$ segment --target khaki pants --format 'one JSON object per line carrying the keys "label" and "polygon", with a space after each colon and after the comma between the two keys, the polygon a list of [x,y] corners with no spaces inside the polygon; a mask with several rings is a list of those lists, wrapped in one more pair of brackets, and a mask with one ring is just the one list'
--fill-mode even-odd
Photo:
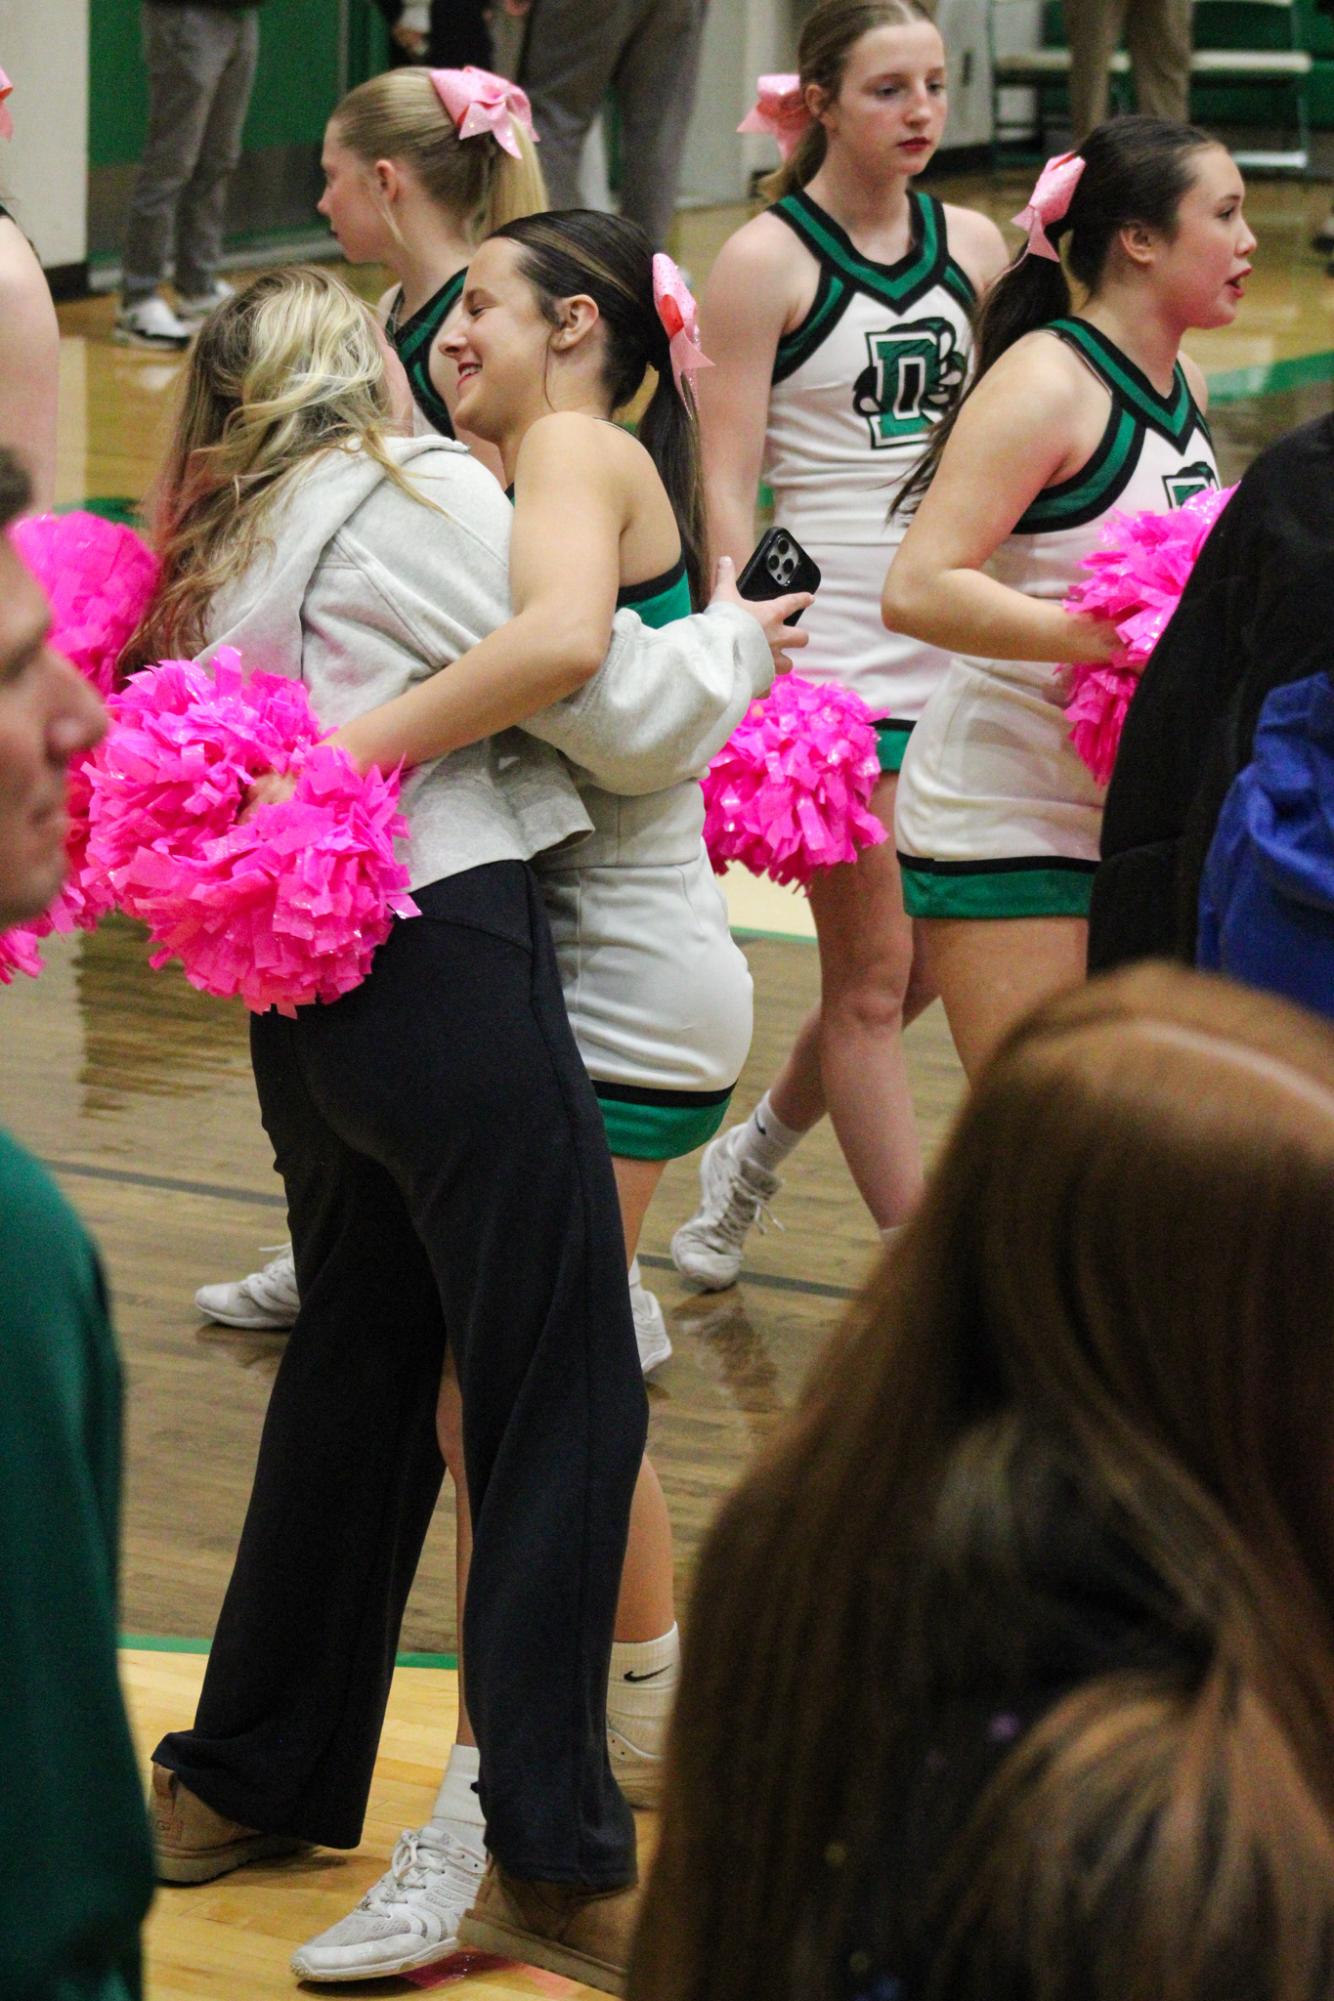
{"label": "khaki pants", "polygon": [[1070,103],[1075,142],[1080,143],[1108,114],[1110,60],[1124,30],[1140,112],[1177,121],[1188,120],[1191,43],[1191,0],[1064,0],[1065,30],[1071,54]]}

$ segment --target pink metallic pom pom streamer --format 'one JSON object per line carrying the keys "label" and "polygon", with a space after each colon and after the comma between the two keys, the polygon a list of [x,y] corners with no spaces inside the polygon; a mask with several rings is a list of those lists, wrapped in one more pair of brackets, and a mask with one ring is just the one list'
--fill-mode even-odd
{"label": "pink metallic pom pom streamer", "polygon": [[873,714],[858,695],[836,683],[813,683],[794,674],[779,678],[767,698],[754,702],[705,775],[705,841],[714,869],[720,873],[734,861],[781,884],[808,884],[817,872],[855,859],[860,850],[883,843],[887,831],[867,807],[880,773]]}
{"label": "pink metallic pom pom streamer", "polygon": [[[142,618],[158,578],[158,561],[134,529],[78,509],[62,515],[47,514],[22,518],[9,531],[12,544],[44,589],[52,610],[51,642],[105,698],[115,689],[119,656]],[[70,762],[67,779],[67,880],[51,908],[23,931],[18,949],[0,933],[0,984],[8,984],[16,970],[35,978],[43,968],[35,941],[52,933],[94,928],[112,904],[109,890],[86,865],[88,789],[83,756]]]}
{"label": "pink metallic pom pom streamer", "polygon": [[[393,843],[408,831],[398,807],[399,778],[360,774],[343,752],[318,742],[320,729],[301,683],[264,673],[245,678],[234,650],[220,649],[212,672],[192,662],[170,661],[136,676],[112,706],[116,727],[93,757],[90,864],[108,877],[120,907],[147,923],[155,968],[177,957],[191,985],[222,997],[238,996],[256,1012],[335,1000],[364,980],[394,918],[416,914]],[[296,775],[294,797],[259,809],[242,825],[236,818],[251,782],[269,770]]]}
{"label": "pink metallic pom pom streamer", "polygon": [[1104,530],[1100,547],[1082,560],[1091,577],[1076,583],[1065,598],[1065,609],[1073,615],[1102,618],[1115,623],[1122,646],[1113,661],[1068,664],[1056,670],[1067,695],[1065,706],[1075,750],[1099,784],[1110,782],[1125,716],[1144,668],[1176,608],[1203,545],[1234,488],[1197,493],[1180,508],[1167,512],[1112,513]]}

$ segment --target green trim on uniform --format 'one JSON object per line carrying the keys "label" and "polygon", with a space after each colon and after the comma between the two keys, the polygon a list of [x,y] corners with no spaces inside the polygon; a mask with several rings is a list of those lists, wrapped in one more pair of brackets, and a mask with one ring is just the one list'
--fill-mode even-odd
{"label": "green trim on uniform", "polygon": [[611,1154],[616,1157],[656,1160],[676,1159],[699,1148],[715,1135],[724,1121],[733,1092],[669,1093],[654,1094],[606,1095],[622,1088],[593,1081]]}
{"label": "green trim on uniform", "polygon": [[896,773],[901,769],[910,736],[915,726],[913,722],[887,718],[875,722],[879,766],[882,773]]}
{"label": "green trim on uniform", "polygon": [[905,911],[914,918],[999,919],[1033,917],[1086,917],[1089,909],[1096,864],[1052,859],[997,866],[982,862],[945,869],[899,853]]}
{"label": "green trim on uniform", "polygon": [[1011,532],[1025,534],[1081,525],[1108,510],[1129,483],[1138,463],[1144,432],[1134,413],[1115,402],[1101,441],[1090,460],[1073,478],[1040,491]]}
{"label": "green trim on uniform", "polygon": [[385,330],[394,345],[408,377],[415,401],[429,423],[442,435],[452,438],[455,434],[448,409],[436,390],[430,375],[430,353],[443,324],[463,293],[467,269],[456,272],[415,314],[400,326],[395,317],[402,300],[401,289],[390,309]]}
{"label": "green trim on uniform", "polygon": [[799,327],[781,338],[777,346],[772,381],[778,383],[793,373],[820,345],[838,323],[853,298],[855,290],[826,263],[821,262],[817,292],[811,310]]}
{"label": "green trim on uniform", "polygon": [[690,587],[683,551],[670,570],[656,577],[637,584],[622,587],[617,594],[616,609],[629,608],[635,610],[644,624],[657,629],[692,614]]}
{"label": "green trim on uniform", "polygon": [[1049,323],[1048,328],[1078,350],[1111,390],[1138,412],[1142,420],[1163,435],[1174,447],[1183,448],[1195,424],[1201,420],[1180,361],[1174,364],[1172,394],[1167,398],[1157,391],[1144,373],[1101,331],[1079,318],[1061,317]]}

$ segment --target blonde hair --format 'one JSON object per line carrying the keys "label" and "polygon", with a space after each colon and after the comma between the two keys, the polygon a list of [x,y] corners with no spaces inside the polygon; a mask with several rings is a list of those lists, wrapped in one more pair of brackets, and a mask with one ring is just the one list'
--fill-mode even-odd
{"label": "blonde hair", "polygon": [[206,609],[217,590],[243,572],[255,554],[267,515],[283,481],[319,451],[358,448],[375,460],[395,484],[420,499],[386,451],[384,440],[392,425],[391,399],[380,342],[369,309],[327,271],[314,267],[295,267],[265,274],[210,316],[193,347],[181,387],[172,439],[149,506],[162,569],[155,596],[121,659],[126,672],[163,656],[191,654],[203,643]]}
{"label": "blonde hair", "polygon": [[[798,45],[798,65],[802,92],[813,86],[820,88],[828,105],[839,96],[850,52],[863,35],[882,26],[910,25],[918,21],[933,21],[935,12],[920,0],[821,0],[804,22]],[[822,164],[827,150],[827,134],[818,119],[813,117],[788,159],[759,185],[769,201],[775,201],[809,183]]]}
{"label": "blonde hair", "polygon": [[[516,119],[512,124],[522,157],[515,159],[489,131],[462,141],[426,70],[408,66],[376,76],[355,87],[338,105],[330,121],[339,142],[367,166],[382,158],[407,164],[431,200],[449,213],[475,242],[506,223],[546,209],[549,204],[542,172],[531,140]],[[398,227],[386,209],[385,220],[396,236]]]}

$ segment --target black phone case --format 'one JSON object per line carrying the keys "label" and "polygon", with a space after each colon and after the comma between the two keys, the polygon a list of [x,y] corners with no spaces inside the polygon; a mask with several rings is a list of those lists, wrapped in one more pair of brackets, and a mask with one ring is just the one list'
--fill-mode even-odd
{"label": "black phone case", "polygon": [[[765,532],[740,574],[736,585],[741,596],[757,600],[767,600],[796,591],[816,592],[821,580],[821,570],[789,531],[775,525]],[[794,625],[800,620],[801,612],[791,615],[784,623]]]}

